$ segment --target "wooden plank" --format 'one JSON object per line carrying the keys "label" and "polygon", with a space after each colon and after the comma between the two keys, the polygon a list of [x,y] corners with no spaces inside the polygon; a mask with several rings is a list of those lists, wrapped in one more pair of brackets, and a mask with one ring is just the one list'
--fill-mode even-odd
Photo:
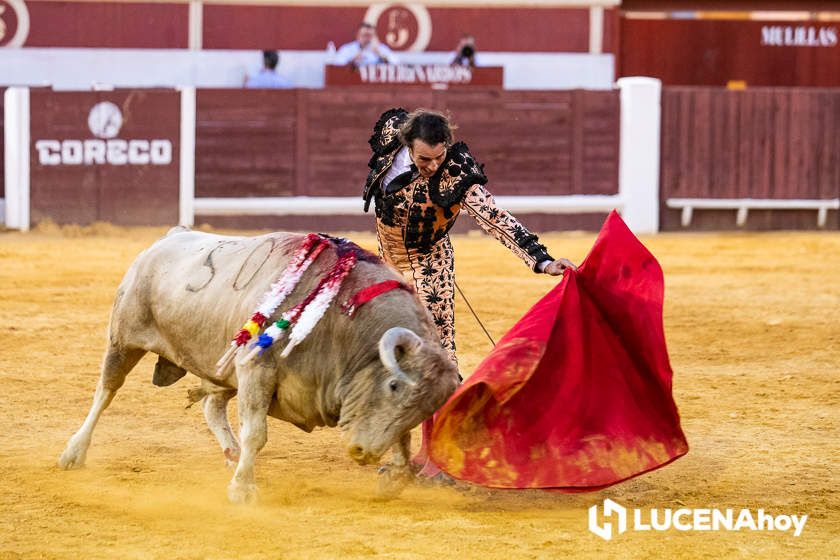
{"label": "wooden plank", "polygon": [[297,93],[292,90],[207,90],[197,91],[196,140],[196,197],[231,196],[271,196],[294,195],[296,186],[295,155],[297,147],[295,135],[297,120]]}
{"label": "wooden plank", "polygon": [[771,194],[769,187],[771,174],[772,160],[772,144],[774,135],[773,126],[773,95],[771,90],[756,91],[756,103],[753,118],[753,127],[755,142],[752,162],[746,163],[754,165],[754,180],[751,187],[751,197],[760,198],[770,198]]}
{"label": "wooden plank", "polygon": [[715,179],[717,184],[726,184],[734,192],[738,192],[738,175],[739,167],[737,163],[738,147],[741,140],[738,124],[740,92],[721,90],[716,93],[721,103],[720,111],[716,117],[720,125],[718,174]]}
{"label": "wooden plank", "polygon": [[819,185],[815,180],[812,163],[813,159],[807,155],[813,153],[815,148],[814,137],[815,125],[812,112],[814,96],[812,92],[801,94],[794,92],[789,95],[789,143],[790,149],[788,165],[785,171],[785,182],[790,188],[791,196],[798,198],[819,198]]}
{"label": "wooden plank", "polygon": [[770,174],[767,189],[767,198],[790,196],[795,193],[795,185],[788,183],[788,171],[791,165],[791,152],[801,150],[802,146],[797,144],[791,136],[790,107],[790,100],[787,90],[774,90],[772,94],[772,117],[771,124],[772,130],[771,141],[771,162],[769,170]]}
{"label": "wooden plank", "polygon": [[584,131],[583,122],[587,104],[582,90],[574,90],[572,97],[572,104],[570,133],[572,154],[572,168],[570,189],[572,194],[581,194],[583,191],[583,165]]}
{"label": "wooden plank", "polygon": [[746,183],[741,185],[737,196],[742,197],[758,196],[760,191],[755,190],[756,183],[760,180],[761,156],[759,152],[760,138],[757,122],[759,115],[763,114],[764,108],[759,106],[760,99],[756,92],[748,92],[744,100],[746,104],[746,111],[742,113],[742,134],[747,133],[749,140],[744,145],[744,149],[740,155],[738,165],[745,173],[748,179]]}
{"label": "wooden plank", "polygon": [[696,154],[695,145],[694,125],[695,95],[689,91],[685,91],[680,107],[679,125],[679,140],[682,150],[678,155],[679,168],[680,172],[678,184],[680,196],[688,196],[692,193],[701,192],[697,190],[694,178],[697,159],[691,155]]}
{"label": "wooden plank", "polygon": [[675,170],[679,168],[675,163],[675,154],[678,150],[674,131],[677,125],[678,113],[676,107],[679,101],[679,92],[674,88],[663,88],[661,99],[661,122],[660,145],[660,203],[670,196],[675,196],[678,191],[675,182]]}
{"label": "wooden plank", "polygon": [[308,140],[309,132],[308,106],[309,96],[308,91],[299,89],[296,93],[296,116],[295,139],[294,167],[295,173],[295,191],[297,196],[306,196],[311,194],[311,186],[309,183],[309,144]]}

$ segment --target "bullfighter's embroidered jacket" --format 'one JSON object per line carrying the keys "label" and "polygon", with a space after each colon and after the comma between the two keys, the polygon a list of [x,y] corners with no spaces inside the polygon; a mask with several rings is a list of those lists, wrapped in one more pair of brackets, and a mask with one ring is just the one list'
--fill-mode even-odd
{"label": "bullfighter's embroidered jacket", "polygon": [[507,211],[497,206],[492,195],[484,186],[487,182],[482,166],[475,161],[465,143],[458,142],[449,147],[444,161],[432,177],[424,178],[413,164],[407,172],[396,177],[387,185],[381,184],[402,145],[397,132],[409,114],[403,109],[391,109],[383,114],[376,124],[369,142],[373,152],[369,165],[370,170],[364,189],[365,212],[373,201],[375,205],[377,233],[380,255],[403,274],[415,286],[419,298],[426,306],[438,331],[442,344],[456,364],[454,317],[454,266],[453,251],[448,234],[462,208],[474,218],[481,228],[496,238],[524,261],[532,270],[537,271],[539,263],[553,259],[538,239]]}
{"label": "bullfighter's embroidered jacket", "polygon": [[376,124],[369,142],[373,152],[369,164],[370,171],[364,188],[365,212],[373,199],[379,230],[397,228],[401,235],[397,236],[393,230],[387,238],[397,241],[400,236],[405,249],[426,253],[449,232],[462,208],[472,215],[482,229],[495,237],[522,259],[535,272],[539,263],[548,260],[553,260],[535,235],[526,228],[507,211],[497,206],[492,195],[484,186],[487,182],[482,166],[476,162],[465,143],[459,141],[448,148],[446,158],[433,177],[427,179],[419,175],[415,166],[383,188],[381,182],[402,145],[398,137],[398,130],[409,114],[400,108],[386,111]]}

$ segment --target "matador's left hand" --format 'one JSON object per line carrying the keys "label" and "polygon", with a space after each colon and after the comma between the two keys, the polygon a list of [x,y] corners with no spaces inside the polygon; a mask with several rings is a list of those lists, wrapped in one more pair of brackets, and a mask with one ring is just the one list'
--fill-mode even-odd
{"label": "matador's left hand", "polygon": [[549,263],[544,269],[544,273],[555,276],[562,275],[564,271],[568,268],[576,272],[577,268],[570,260],[564,258],[560,258]]}

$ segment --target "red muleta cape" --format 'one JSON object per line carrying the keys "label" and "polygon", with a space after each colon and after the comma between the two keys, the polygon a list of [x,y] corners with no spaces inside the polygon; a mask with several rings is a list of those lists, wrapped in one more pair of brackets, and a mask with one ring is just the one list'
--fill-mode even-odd
{"label": "red muleta cape", "polygon": [[453,477],[489,487],[510,488],[547,488],[570,492],[593,491],[662,466],[687,453],[688,447],[672,395],[672,374],[666,349],[662,319],[664,288],[663,273],[657,261],[627,227],[615,211],[607,219],[591,251],[576,273],[571,271],[515,325],[439,411],[433,425],[430,448],[432,460]]}

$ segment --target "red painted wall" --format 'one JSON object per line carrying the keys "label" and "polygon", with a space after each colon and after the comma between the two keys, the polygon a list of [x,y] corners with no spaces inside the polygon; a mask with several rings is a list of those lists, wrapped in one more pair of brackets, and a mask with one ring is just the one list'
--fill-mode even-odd
{"label": "red painted wall", "polygon": [[[368,6],[315,6],[205,3],[203,7],[203,47],[209,49],[262,49],[321,50],[331,41],[338,46],[353,39],[359,23],[366,18],[377,25],[379,37],[396,50],[406,50],[415,42],[422,27],[431,35],[424,50],[445,51],[453,49],[464,32],[474,34],[479,51],[530,52],[589,52],[589,9],[585,7],[560,8],[506,7],[437,7],[409,9],[396,5],[374,17],[368,13]],[[187,2],[29,1],[26,5],[29,22],[29,34],[23,46],[32,47],[168,48],[186,48],[188,44],[189,6]],[[0,47],[9,43],[18,28],[18,17],[8,0],[0,0]]]}
{"label": "red painted wall", "polygon": [[[30,1],[26,3],[30,22],[29,34],[24,46],[31,47],[88,47],[111,48],[186,48],[188,44],[188,3],[84,2]],[[16,28],[17,22],[10,7],[7,3],[2,16],[5,23]],[[13,32],[10,28],[5,37],[6,42],[11,39]]]}
{"label": "red painted wall", "polygon": [[[743,80],[750,86],[801,86],[840,87],[840,21],[785,21],[640,19],[623,18],[621,22],[620,51],[617,67],[619,76],[652,76],[661,79],[665,85],[727,85],[728,80]],[[782,28],[782,45],[763,44],[765,28]],[[811,42],[812,36],[817,43],[822,35],[822,46],[798,46],[783,43],[798,39]],[[773,38],[780,36],[777,32],[772,31]],[[795,30],[804,27],[804,34]]]}
{"label": "red painted wall", "polygon": [[[453,50],[463,33],[473,33],[479,51],[532,52],[588,52],[589,8],[428,8],[431,25],[431,39],[425,50],[434,51]],[[363,7],[247,6],[239,5],[207,4],[204,8],[204,49],[258,49],[267,48],[313,50],[324,49],[330,40],[338,46],[354,39],[357,27],[365,17],[367,9]],[[403,9],[392,13],[386,12],[376,21],[379,38],[397,50],[403,50],[417,38],[418,20],[410,11]]]}

